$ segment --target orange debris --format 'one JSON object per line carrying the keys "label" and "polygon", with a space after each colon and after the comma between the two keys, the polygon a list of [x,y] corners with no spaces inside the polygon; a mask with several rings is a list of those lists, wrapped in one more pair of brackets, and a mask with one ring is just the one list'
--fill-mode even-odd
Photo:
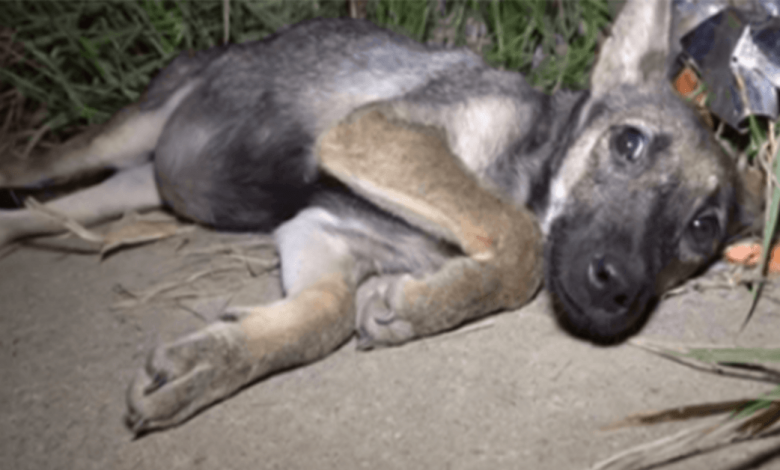
{"label": "orange debris", "polygon": [[[760,243],[750,243],[738,243],[727,248],[724,253],[724,257],[731,263],[740,264],[747,266],[756,266],[760,260],[762,250]],[[768,273],[780,273],[780,243],[773,246],[770,252],[770,257],[767,269]]]}

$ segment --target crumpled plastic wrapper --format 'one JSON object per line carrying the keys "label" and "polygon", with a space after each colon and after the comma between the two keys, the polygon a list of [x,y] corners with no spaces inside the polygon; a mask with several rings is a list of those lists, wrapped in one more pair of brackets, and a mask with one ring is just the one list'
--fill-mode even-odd
{"label": "crumpled plastic wrapper", "polygon": [[677,77],[687,67],[693,68],[707,88],[703,101],[714,114],[737,130],[744,132],[747,128],[747,117],[751,115],[764,116],[774,120],[778,118],[779,107],[778,100],[780,85],[780,0],[673,0],[673,13],[672,35],[670,39],[672,51],[669,67],[671,78]]}

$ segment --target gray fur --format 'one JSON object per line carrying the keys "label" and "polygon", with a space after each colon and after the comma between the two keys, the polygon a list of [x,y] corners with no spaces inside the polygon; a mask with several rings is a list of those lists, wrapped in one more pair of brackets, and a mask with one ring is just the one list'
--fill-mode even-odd
{"label": "gray fur", "polygon": [[[234,309],[242,324],[218,324],[155,350],[128,389],[129,423],[136,432],[179,424],[198,411],[268,373],[322,357],[357,331],[361,347],[397,344],[454,327],[492,311],[516,307],[512,300],[486,301],[504,288],[528,291],[516,298],[528,299],[538,284],[506,286],[489,261],[467,256],[458,242],[417,219],[368,202],[323,170],[313,149],[322,135],[372,102],[392,111],[395,118],[441,139],[472,183],[510,205],[506,212],[521,217],[530,208],[539,220],[545,235],[546,287],[551,291],[560,324],[572,334],[599,343],[616,343],[639,330],[663,291],[693,274],[711,260],[751,207],[732,162],[721,153],[694,113],[657,80],[656,68],[668,47],[656,40],[668,33],[669,2],[636,0],[628,2],[593,74],[592,92],[562,92],[549,97],[531,88],[519,74],[492,69],[470,51],[430,48],[362,21],[324,20],[299,24],[260,42],[218,48],[177,58],[155,80],[129,119],[118,119],[104,130],[104,154],[95,159],[93,141],[80,141],[72,153],[82,164],[27,170],[0,168],[0,184],[14,187],[55,176],[62,177],[115,160],[120,167],[153,153],[157,192],[146,177],[144,193],[128,199],[126,209],[149,206],[160,200],[180,215],[221,229],[274,230],[282,261],[282,277],[287,297],[278,304]],[[26,212],[0,215],[0,244],[27,234],[56,232],[57,226]],[[92,222],[122,208],[94,212],[86,218],[79,197],[58,203],[57,210],[77,220]],[[111,138],[157,120],[164,124],[140,135],[133,158]],[[410,284],[438,299],[455,297],[456,302],[431,311],[425,299],[403,297]],[[533,222],[524,219],[512,227],[528,227],[528,237],[518,237],[528,259],[538,256]],[[412,175],[421,186],[429,183],[425,175]],[[472,291],[458,298],[464,285]]]}

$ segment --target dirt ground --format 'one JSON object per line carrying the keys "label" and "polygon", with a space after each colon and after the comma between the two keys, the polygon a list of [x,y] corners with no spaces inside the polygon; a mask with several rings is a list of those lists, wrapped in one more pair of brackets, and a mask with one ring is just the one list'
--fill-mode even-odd
{"label": "dirt ground", "polygon": [[[203,412],[180,427],[134,440],[123,424],[125,386],[151,346],[200,327],[229,300],[235,303],[274,299],[280,295],[279,279],[272,273],[250,277],[249,269],[233,267],[173,290],[164,291],[143,305],[111,308],[128,298],[123,292],[138,292],[209,269],[209,263],[221,263],[219,255],[196,260],[183,254],[195,247],[246,241],[246,236],[217,234],[201,230],[114,254],[101,261],[96,254],[65,253],[27,245],[0,259],[0,469],[353,469],[585,469],[621,450],[693,426],[692,422],[604,431],[600,427],[632,413],[712,400],[741,398],[769,390],[772,386],[698,373],[629,345],[602,349],[573,339],[557,329],[548,312],[548,298],[542,292],[531,305],[444,335],[393,348],[364,353],[356,351],[352,340],[329,358],[308,366],[276,375]],[[745,289],[693,290],[665,301],[641,335],[661,341],[749,346],[777,345],[780,335],[780,303],[764,300],[744,333],[737,334],[750,297]],[[741,468],[757,456],[780,455],[779,436],[755,443],[740,445],[672,465],[674,469]],[[189,289],[201,297],[217,296],[216,301],[158,300]],[[780,468],[780,459],[774,459],[760,468]],[[769,288],[768,294],[780,299],[780,289]]]}

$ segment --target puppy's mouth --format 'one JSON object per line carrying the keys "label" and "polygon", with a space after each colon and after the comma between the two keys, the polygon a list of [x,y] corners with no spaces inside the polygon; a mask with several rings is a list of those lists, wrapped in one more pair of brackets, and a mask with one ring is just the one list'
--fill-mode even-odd
{"label": "puppy's mouth", "polygon": [[[613,309],[607,309],[590,303],[583,292],[575,293],[567,286],[578,278],[570,273],[568,283],[556,262],[556,258],[551,247],[545,263],[545,284],[551,296],[553,312],[559,325],[573,336],[604,346],[619,344],[639,331],[646,322],[655,303],[654,296],[648,289],[643,289],[626,305]],[[575,292],[579,290],[573,286]]]}

